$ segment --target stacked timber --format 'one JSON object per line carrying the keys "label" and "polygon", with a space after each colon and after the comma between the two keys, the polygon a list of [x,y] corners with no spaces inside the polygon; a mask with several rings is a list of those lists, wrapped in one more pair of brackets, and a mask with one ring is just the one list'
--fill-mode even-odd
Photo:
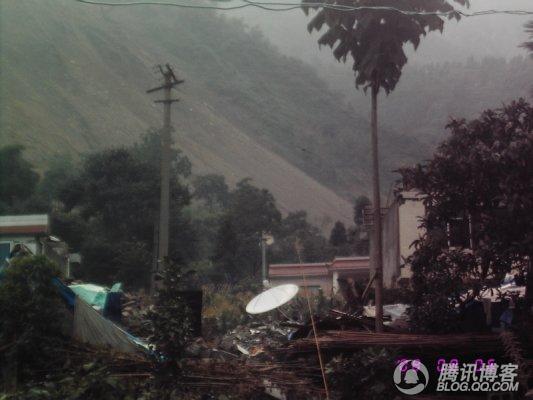
{"label": "stacked timber", "polygon": [[[356,331],[327,331],[318,337],[319,345],[322,351],[349,352],[374,346],[379,347],[420,350],[430,353],[434,351],[447,353],[455,351],[459,353],[469,352],[474,354],[499,353],[503,352],[502,342],[496,334],[476,334],[472,333],[437,335],[409,334],[383,333],[376,333]],[[299,354],[316,352],[316,343],[314,338],[307,338],[291,342],[286,346],[277,350],[281,353]]]}

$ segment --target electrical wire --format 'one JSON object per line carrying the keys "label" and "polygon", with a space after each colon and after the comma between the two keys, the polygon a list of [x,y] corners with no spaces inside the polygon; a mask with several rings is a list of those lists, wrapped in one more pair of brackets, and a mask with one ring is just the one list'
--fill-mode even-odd
{"label": "electrical wire", "polygon": [[325,371],[324,365],[321,353],[320,345],[318,339],[317,331],[312,309],[308,289],[307,280],[302,268],[301,245],[297,239],[294,245],[299,261],[299,267],[302,278],[304,290],[304,294],[306,298],[308,309],[310,316],[317,354],[322,377],[323,381],[324,388],[326,396],[326,400],[330,400],[330,396]]}
{"label": "electrical wire", "polygon": [[431,16],[448,17],[458,15],[465,17],[470,17],[501,14],[518,16],[533,15],[533,10],[497,10],[493,9],[473,12],[467,12],[460,10],[454,10],[439,12],[430,12],[402,10],[394,7],[380,6],[351,6],[335,4],[330,4],[322,2],[305,3],[277,2],[262,2],[250,0],[243,0],[243,4],[226,6],[204,5],[168,2],[160,1],[114,2],[91,0],[74,0],[77,2],[90,5],[111,6],[109,7],[122,6],[167,6],[192,9],[205,9],[225,11],[230,11],[253,7],[268,11],[282,12],[297,9],[304,7],[315,8],[320,8],[344,12],[363,11],[392,11],[411,16]]}

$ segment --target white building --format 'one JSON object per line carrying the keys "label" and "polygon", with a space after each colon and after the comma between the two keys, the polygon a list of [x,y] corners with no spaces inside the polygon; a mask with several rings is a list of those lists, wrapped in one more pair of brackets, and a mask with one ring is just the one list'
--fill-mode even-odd
{"label": "white building", "polygon": [[396,193],[388,204],[386,212],[383,217],[382,224],[383,262],[383,281],[384,287],[389,288],[395,287],[402,281],[409,281],[412,276],[412,272],[410,266],[406,264],[406,260],[414,251],[413,242],[418,239],[424,234],[424,230],[420,227],[421,219],[425,214],[425,208],[423,202],[423,196],[414,191],[405,191]]}
{"label": "white building", "polygon": [[0,216],[0,268],[9,259],[12,257],[13,253],[20,250],[35,255],[45,255],[57,264],[65,277],[69,277],[72,263],[81,263],[79,254],[70,254],[67,244],[61,240],[55,237],[50,235],[50,223],[48,214],[36,214],[33,215]]}

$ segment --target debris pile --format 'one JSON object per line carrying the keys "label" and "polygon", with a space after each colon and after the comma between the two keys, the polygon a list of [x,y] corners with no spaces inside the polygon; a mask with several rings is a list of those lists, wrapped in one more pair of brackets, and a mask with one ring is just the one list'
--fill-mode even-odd
{"label": "debris pile", "polygon": [[269,323],[253,322],[247,325],[241,325],[230,331],[225,335],[221,339],[218,347],[225,351],[234,353],[236,352],[246,356],[255,357],[261,355],[265,356],[275,349],[288,342],[290,333],[294,332],[294,328],[277,321],[273,321]]}
{"label": "debris pile", "polygon": [[142,291],[138,292],[123,292],[122,317],[122,323],[127,330],[134,335],[143,338],[150,336],[150,323],[148,317],[148,315],[151,309],[151,302],[149,296]]}

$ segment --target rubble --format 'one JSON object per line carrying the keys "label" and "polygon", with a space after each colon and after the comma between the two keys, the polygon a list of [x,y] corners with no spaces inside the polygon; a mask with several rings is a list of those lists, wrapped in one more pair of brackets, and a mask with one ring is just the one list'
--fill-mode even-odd
{"label": "rubble", "polygon": [[122,313],[122,325],[130,332],[136,336],[143,338],[150,336],[150,323],[148,317],[149,312],[152,310],[151,302],[149,297],[143,290],[138,292],[124,292],[123,296]]}
{"label": "rubble", "polygon": [[290,334],[296,330],[292,327],[283,326],[281,322],[277,321],[273,321],[265,324],[257,322],[253,322],[248,325],[241,325],[230,331],[222,337],[219,347],[224,350],[234,354],[243,355],[247,357],[254,357],[261,356],[268,359],[268,354],[273,350],[284,344],[288,343]]}

